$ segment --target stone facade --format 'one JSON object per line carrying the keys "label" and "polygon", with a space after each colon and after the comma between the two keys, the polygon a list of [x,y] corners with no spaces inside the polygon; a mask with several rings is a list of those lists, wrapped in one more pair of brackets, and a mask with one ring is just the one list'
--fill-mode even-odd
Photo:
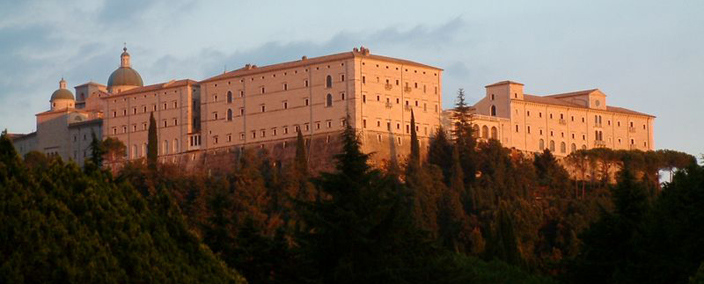
{"label": "stone facade", "polygon": [[347,122],[360,133],[364,151],[376,153],[372,156],[375,163],[401,158],[410,151],[410,118],[413,110],[421,145],[427,146],[430,135],[439,128],[441,116],[441,69],[406,60],[374,55],[362,47],[349,52],[299,60],[260,67],[248,64],[242,68],[200,81],[180,80],[146,86],[142,86],[141,76],[131,67],[130,56],[126,50],[121,54],[121,67],[111,75],[108,86],[90,82],[76,87],[77,99],[61,101],[62,108],[37,115],[37,132],[14,139],[23,155],[33,149],[81,162],[91,154],[86,152],[84,136],[91,131],[97,131],[99,138],[114,137],[126,144],[126,159],[143,159],[146,155],[149,118],[152,113],[157,121],[160,160],[195,168],[217,168],[246,148],[264,148],[277,162],[293,157],[296,136],[299,129],[306,138],[312,168],[329,169],[332,155],[339,150],[339,135]]}
{"label": "stone facade", "polygon": [[[506,147],[526,152],[540,152],[547,148],[556,156],[563,157],[579,149],[588,149],[600,147],[615,149],[648,151],[654,149],[653,132],[654,116],[622,108],[607,105],[606,95],[597,89],[542,96],[523,94],[523,84],[510,81],[505,81],[486,86],[486,96],[472,107],[472,121],[475,133],[481,139],[497,139]],[[444,112],[444,117],[451,117],[452,109]],[[451,119],[445,119],[446,123],[450,123]]]}

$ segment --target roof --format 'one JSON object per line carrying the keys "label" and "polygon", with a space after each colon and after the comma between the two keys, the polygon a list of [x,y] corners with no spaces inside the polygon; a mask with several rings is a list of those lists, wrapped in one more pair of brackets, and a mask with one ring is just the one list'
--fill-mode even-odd
{"label": "roof", "polygon": [[[565,95],[561,97],[567,96],[566,94],[572,94],[568,96],[570,96],[575,95],[580,92],[569,93],[549,96],[539,96],[524,94],[524,100],[529,102],[554,105],[558,105],[567,107],[589,109],[586,106],[559,99],[560,95]],[[607,106],[605,111],[634,115],[639,115],[644,116],[655,117],[655,116],[631,110],[624,108],[611,106]],[[588,91],[586,91],[579,91],[584,93]]]}
{"label": "roof", "polygon": [[228,72],[200,81],[202,83],[223,79],[249,75],[285,69],[293,68],[320,63],[345,59],[350,59],[358,57],[384,61],[438,70],[442,70],[442,69],[408,60],[400,59],[378,55],[373,55],[369,53],[367,49],[360,52],[355,49],[355,51],[322,56],[318,57],[308,58],[304,57],[300,60],[286,62],[259,67],[255,65],[246,65],[245,67]]}
{"label": "roof", "polygon": [[596,91],[601,91],[598,89],[591,89],[587,90],[584,90],[572,92],[549,95],[545,96],[547,97],[551,97],[558,98],[574,96],[578,96],[583,95],[590,94]]}
{"label": "roof", "polygon": [[141,77],[138,72],[130,67],[120,67],[114,71],[109,77],[107,85],[110,86],[143,86],[143,82]]}
{"label": "roof", "polygon": [[514,84],[523,86],[524,84],[518,82],[507,80],[503,81],[502,81],[488,85],[484,86],[486,87],[490,87],[503,85],[510,84]]}
{"label": "roof", "polygon": [[198,82],[190,79],[182,79],[180,80],[172,80],[168,82],[155,84],[136,88],[124,91],[119,93],[111,94],[106,98],[109,98],[124,95],[128,95],[137,93],[148,92],[165,89],[172,88],[180,87],[188,85],[198,84]]}
{"label": "roof", "polygon": [[104,86],[106,86],[92,81],[89,81],[89,82],[75,86],[73,87],[76,88],[84,86],[91,85]]}

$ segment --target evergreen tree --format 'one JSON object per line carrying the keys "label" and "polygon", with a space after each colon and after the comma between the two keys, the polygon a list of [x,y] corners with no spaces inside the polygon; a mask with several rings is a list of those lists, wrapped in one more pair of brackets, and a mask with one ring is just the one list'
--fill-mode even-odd
{"label": "evergreen tree", "polygon": [[421,165],[420,148],[418,139],[416,131],[416,127],[414,115],[413,111],[411,111],[411,126],[410,124],[411,132],[411,146],[410,144],[411,149],[409,159],[409,164],[412,164],[413,166],[420,167]]}
{"label": "evergreen tree", "polygon": [[91,152],[91,161],[97,168],[101,168],[103,166],[103,162],[104,156],[107,152],[104,146],[101,141],[97,137],[95,133],[91,131],[91,136],[92,138],[90,146]]}
{"label": "evergreen tree", "polygon": [[297,174],[304,176],[308,176],[308,158],[306,154],[305,143],[304,138],[300,129],[299,129],[297,133],[297,137],[296,152],[295,159],[294,161]]}
{"label": "evergreen tree", "polygon": [[569,184],[569,175],[565,169],[560,165],[552,154],[548,149],[545,149],[542,154],[535,154],[533,162],[538,180],[538,185],[546,187],[550,195],[562,197],[566,197],[570,191],[568,190]]}
{"label": "evergreen tree", "polygon": [[302,251],[310,262],[311,280],[327,283],[359,283],[380,282],[392,283],[421,281],[425,271],[423,260],[432,257],[432,251],[426,243],[422,241],[420,233],[413,228],[402,208],[402,200],[394,185],[393,181],[368,165],[368,155],[361,152],[359,142],[353,129],[348,125],[342,134],[343,148],[342,153],[336,155],[336,173],[322,173],[314,182],[327,197],[315,202],[308,203],[302,212],[307,226],[300,239]]}
{"label": "evergreen tree", "polygon": [[452,164],[452,158],[453,146],[450,142],[445,131],[441,125],[434,134],[429,143],[428,160],[429,164],[437,165],[442,171],[445,184],[450,185],[450,180]]}
{"label": "evergreen tree", "polygon": [[454,137],[455,135],[455,147],[459,147],[459,151],[460,159],[464,173],[465,185],[473,185],[475,180],[475,174],[477,169],[476,162],[476,141],[471,123],[471,115],[469,106],[466,104],[463,89],[459,89],[456,102],[456,106],[453,114],[453,118],[455,122]]}
{"label": "evergreen tree", "polygon": [[150,114],[148,133],[147,158],[147,164],[151,170],[156,170],[158,161],[158,149],[157,126],[154,116],[152,111]]}
{"label": "evergreen tree", "polygon": [[519,250],[516,236],[514,228],[513,218],[506,207],[507,203],[502,203],[498,212],[492,234],[488,238],[487,250],[486,252],[489,259],[495,258],[506,262],[513,265],[520,266],[523,264]]}

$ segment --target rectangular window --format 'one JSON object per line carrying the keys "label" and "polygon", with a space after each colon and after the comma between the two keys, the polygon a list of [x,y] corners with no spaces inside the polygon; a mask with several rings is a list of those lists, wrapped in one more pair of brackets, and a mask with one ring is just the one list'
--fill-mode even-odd
{"label": "rectangular window", "polygon": [[309,84],[308,80],[304,80],[304,87],[308,87],[309,85]]}
{"label": "rectangular window", "polygon": [[242,117],[245,113],[245,109],[244,108],[240,108],[240,114]]}
{"label": "rectangular window", "polygon": [[307,97],[305,100],[305,106],[309,106],[309,100]]}
{"label": "rectangular window", "polygon": [[289,133],[288,128],[289,127],[284,127],[283,130],[284,130],[284,134],[288,134]]}
{"label": "rectangular window", "polygon": [[261,107],[261,112],[265,112],[266,111],[266,107],[267,106],[263,105]]}
{"label": "rectangular window", "polygon": [[283,89],[284,91],[288,90],[288,86],[287,83],[284,83],[283,85]]}
{"label": "rectangular window", "polygon": [[287,101],[284,101],[283,104],[283,109],[288,109],[288,105]]}
{"label": "rectangular window", "polygon": [[329,119],[326,123],[327,124],[327,128],[331,128],[332,127],[332,123]]}
{"label": "rectangular window", "polygon": [[367,128],[367,121],[365,118],[363,121],[363,128]]}

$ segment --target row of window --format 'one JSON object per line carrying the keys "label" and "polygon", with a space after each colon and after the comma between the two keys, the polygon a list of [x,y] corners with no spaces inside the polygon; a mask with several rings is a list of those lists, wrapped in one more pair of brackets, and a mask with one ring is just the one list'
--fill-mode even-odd
{"label": "row of window", "polygon": [[[141,113],[147,113],[147,106],[142,104],[141,109]],[[172,101],[171,104],[173,108],[174,109],[178,108],[178,101]],[[132,114],[134,115],[138,114],[138,108],[133,106],[132,110]],[[169,103],[163,103],[162,111],[163,110],[167,110],[169,105]],[[121,116],[127,116],[127,109],[122,109],[121,114]],[[117,117],[118,113],[115,109],[112,112],[112,116],[113,118]],[[156,104],[152,104],[152,111],[157,111],[157,106]]]}
{"label": "row of window", "polygon": [[[250,131],[250,139],[262,138],[266,138],[268,133],[271,133],[271,136],[275,136],[279,135],[278,128],[274,127],[269,132],[265,129],[255,130]],[[284,126],[281,128],[284,135],[295,134],[299,131],[305,132],[310,131],[310,126],[308,123],[304,123],[302,131],[299,125],[292,126],[293,133],[289,131],[289,126]],[[213,144],[219,144],[219,136],[215,134],[212,138]],[[332,128],[333,125],[332,120],[327,120],[325,123],[327,128]],[[315,129],[318,130],[322,128],[321,123],[322,122],[318,121],[314,123],[315,125]],[[227,134],[225,137],[227,142],[232,142],[232,134]],[[240,132],[239,137],[241,141],[245,141],[245,132]],[[340,123],[340,127],[346,127],[346,120],[341,118]]]}
{"label": "row of window", "polygon": [[[173,153],[179,153],[179,140],[175,138],[171,144],[168,140],[164,140],[161,144],[159,155],[165,155]],[[132,159],[143,157],[145,157],[147,153],[147,143],[142,143],[140,152],[140,147],[136,144],[133,144],[129,153],[124,153]]]}
{"label": "row of window", "polygon": [[[601,128],[602,122],[602,115],[594,115],[594,125]],[[490,111],[492,114],[492,116],[496,116],[496,108],[492,104]],[[564,114],[560,113],[559,118],[561,123],[564,122]],[[635,125],[633,121],[629,121],[629,125],[634,131]],[[586,122],[585,117],[581,117],[581,122],[584,123]],[[526,117],[530,117],[530,111],[526,111]],[[571,122],[575,122],[575,116],[571,116]],[[611,120],[607,120],[607,125],[611,127]],[[617,121],[617,127],[621,127],[621,121]],[[553,114],[551,112],[548,117],[553,120]],[[641,129],[646,130],[646,124],[643,124]],[[542,118],[542,112],[539,112],[539,118]],[[517,115],[520,110],[516,109],[515,111]]]}
{"label": "row of window", "polygon": [[[333,107],[333,98],[332,94],[327,94],[325,101],[325,107]],[[232,109],[228,109],[226,112],[226,121],[232,121],[234,116]],[[262,103],[259,107],[260,112],[262,113],[266,112],[266,105]],[[288,101],[282,101],[282,109],[288,109],[289,105]],[[212,116],[214,120],[219,120],[219,113],[213,111]],[[304,98],[304,106],[309,106],[310,104],[309,98]],[[239,108],[239,115],[242,116],[245,114],[245,108]],[[345,100],[346,98],[345,94],[341,92],[340,97],[341,100]]]}
{"label": "row of window", "polygon": [[[390,79],[385,79],[385,88],[389,89],[393,87],[393,86]],[[404,85],[406,91],[410,91],[411,89],[409,82],[405,82]],[[417,81],[413,83],[413,88],[415,89],[419,89],[419,85]],[[422,85],[423,93],[427,93],[427,85],[424,84]],[[366,84],[367,83],[366,76],[362,75],[362,84]],[[438,95],[438,87],[434,85],[434,94]],[[395,86],[400,86],[400,80],[396,79],[395,82]],[[381,77],[376,77],[376,83],[381,83],[380,78]]]}
{"label": "row of window", "polygon": [[[169,127],[169,121],[170,120],[163,119],[161,125],[163,127]],[[147,122],[143,122],[142,124],[141,131],[145,131],[148,130],[148,126]],[[178,119],[176,118],[171,119],[172,124],[170,126],[178,126]],[[128,128],[125,124],[122,127],[122,134],[127,133],[128,133]],[[137,124],[132,124],[132,128],[131,132],[136,132],[138,131]],[[114,135],[118,134],[118,128],[116,127],[112,127],[112,134]],[[74,140],[75,142],[75,138],[74,136]]]}
{"label": "row of window", "polygon": [[[272,78],[276,78],[278,73],[274,73],[270,75]],[[284,76],[288,75],[289,71],[287,71],[280,73]],[[247,79],[243,78],[242,78],[239,80],[241,84],[242,83]],[[249,77],[250,81],[254,81],[256,77],[252,76],[254,77]],[[299,70],[293,70],[293,74],[298,74]],[[261,80],[265,80],[266,76],[261,75],[263,76],[260,76]],[[305,72],[308,72],[309,70],[310,69],[306,68],[302,70]],[[219,85],[215,82],[212,86],[216,87]],[[341,76],[341,81],[344,81],[344,75]],[[320,70],[320,66],[316,66],[316,70]],[[231,85],[232,81],[227,81],[228,85]],[[257,65],[253,66],[248,65],[247,67],[252,67],[256,68],[256,66]],[[344,67],[344,62],[341,62],[340,65]],[[331,68],[331,66],[327,64],[327,69]]]}
{"label": "row of window", "polygon": [[[333,88],[333,79],[331,75],[327,75],[326,79],[325,88]],[[234,98],[232,90],[226,93],[226,103],[232,103]],[[282,84],[282,90],[286,92],[289,88],[289,84],[286,82]],[[260,86],[259,89],[261,94],[266,94],[266,86]],[[303,82],[303,87],[309,87],[309,82],[306,78]],[[339,82],[345,82],[345,75],[341,73]],[[242,98],[245,94],[243,90],[239,90],[239,97]],[[218,96],[213,94],[213,102],[218,102]]]}
{"label": "row of window", "polygon": [[[386,64],[385,69],[389,69],[389,65],[387,65]],[[362,62],[362,65],[365,66],[366,66],[366,62]],[[409,69],[405,68],[405,72],[409,72]],[[422,71],[422,74],[426,75],[426,71]],[[418,73],[418,70],[414,70],[413,69],[414,73]],[[378,64],[375,65],[377,66],[375,67],[380,68],[380,65]],[[398,67],[394,67],[396,68],[394,69],[398,71],[399,69]],[[434,73],[434,76],[437,76],[437,73]]]}
{"label": "row of window", "polygon": [[[387,108],[391,108],[392,107],[391,98],[387,97],[386,96],[386,100],[385,104]],[[405,107],[411,107],[410,100],[405,100]],[[363,103],[367,103],[367,99],[366,95],[362,95],[362,101]],[[381,95],[376,95],[376,100],[377,102],[381,102]],[[423,110],[427,112],[427,104],[425,101],[423,104]],[[414,103],[415,107],[419,107],[420,105],[419,101],[417,100],[416,99]],[[400,104],[400,98],[395,98],[395,102],[396,104]],[[437,113],[439,109],[438,105],[436,103],[435,108],[435,112]]]}
{"label": "row of window", "polygon": [[[124,97],[123,100],[124,101],[126,102],[129,98],[128,97]],[[143,98],[147,98],[148,95],[147,94],[143,94]],[[137,100],[138,99],[137,96],[132,97],[133,100]],[[117,99],[113,99],[113,103],[116,103],[117,101]],[[154,92],[153,97],[156,97],[157,95],[157,93],[155,93]],[[178,90],[174,90],[174,93],[178,93]],[[193,92],[196,92],[196,89],[193,89]],[[165,90],[164,95],[168,94],[167,93]]]}
{"label": "row of window", "polygon": [[[392,122],[387,120],[386,125],[386,131],[392,131]],[[382,125],[382,124],[380,119],[376,119],[376,127],[381,129]],[[410,134],[410,124],[406,124],[405,127],[405,132],[406,134]],[[401,130],[401,124],[400,122],[396,122],[395,127],[396,130]],[[363,128],[368,128],[367,121],[367,119],[363,119]],[[428,135],[428,125],[424,126],[424,135]],[[420,126],[416,124],[416,132],[420,132]]]}

